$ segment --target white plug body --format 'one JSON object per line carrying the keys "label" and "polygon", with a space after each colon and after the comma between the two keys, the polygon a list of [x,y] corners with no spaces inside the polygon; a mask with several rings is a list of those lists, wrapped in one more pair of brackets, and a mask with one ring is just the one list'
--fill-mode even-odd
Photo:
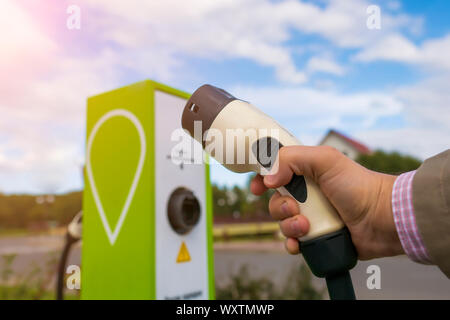
{"label": "white plug body", "polygon": [[[254,106],[244,101],[236,99],[228,103],[217,115],[203,138],[205,151],[213,156],[226,167],[235,172],[255,172],[263,174],[268,172],[256,159],[251,149],[256,140],[272,134],[277,135],[276,139],[284,146],[302,145],[297,139],[270,117]],[[320,190],[316,183],[308,177],[304,177],[306,184],[307,196],[304,202],[297,201],[301,214],[307,217],[310,223],[310,231],[298,240],[305,241],[342,229],[344,225],[337,212]],[[216,158],[220,154],[215,140],[220,132],[224,142],[220,159]],[[277,189],[282,195],[292,195],[284,186]],[[245,143],[245,161],[237,161],[241,154]],[[235,135],[237,139],[229,139],[230,135]],[[235,141],[242,141],[241,145]]]}

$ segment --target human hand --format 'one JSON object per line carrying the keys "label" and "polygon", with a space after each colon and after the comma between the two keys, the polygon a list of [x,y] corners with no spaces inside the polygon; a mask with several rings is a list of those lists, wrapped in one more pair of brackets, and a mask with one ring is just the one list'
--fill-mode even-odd
{"label": "human hand", "polygon": [[[391,204],[391,197],[395,176],[380,173],[369,170],[356,163],[332,147],[324,146],[315,147],[303,146],[288,146],[280,148],[278,156],[278,169],[276,173],[263,177],[259,174],[252,180],[250,188],[255,195],[261,195],[269,188],[276,188],[286,185],[291,180],[292,174],[308,176],[315,181],[337,211],[350,232],[360,260],[366,260],[379,257],[392,256],[404,253],[395,226]],[[301,210],[293,197],[283,196],[276,191],[269,202],[269,210],[273,218],[280,221],[281,232],[286,236],[286,248],[289,253],[294,254],[299,253],[299,246],[297,238],[306,235],[309,230],[309,223],[306,217],[301,214]]]}

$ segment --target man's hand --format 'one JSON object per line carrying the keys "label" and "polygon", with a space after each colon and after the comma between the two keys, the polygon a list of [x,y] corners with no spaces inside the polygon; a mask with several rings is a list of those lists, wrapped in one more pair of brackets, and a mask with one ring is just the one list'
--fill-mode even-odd
{"label": "man's hand", "polygon": [[[393,185],[396,177],[371,171],[361,166],[331,147],[288,146],[280,149],[278,161],[278,169],[276,173],[263,177],[258,175],[252,180],[251,191],[256,195],[260,195],[270,188],[276,188],[286,185],[290,180],[293,173],[310,177],[317,183],[324,194],[336,209],[351,233],[352,239],[358,253],[359,259],[364,260],[380,257],[402,254],[403,250],[395,227],[391,205],[391,197]],[[281,196],[277,191],[272,197],[269,204],[269,210],[273,218],[280,221],[280,227],[283,234],[287,237],[286,244],[286,250],[292,254],[300,253],[297,238],[307,234],[309,230],[309,223],[306,217],[301,215],[301,211],[295,200],[288,196]]]}

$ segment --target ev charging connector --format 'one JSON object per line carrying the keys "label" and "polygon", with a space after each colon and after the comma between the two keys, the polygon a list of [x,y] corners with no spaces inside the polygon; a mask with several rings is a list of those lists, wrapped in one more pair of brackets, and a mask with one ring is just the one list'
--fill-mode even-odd
{"label": "ev charging connector", "polygon": [[[203,85],[195,91],[187,102],[182,115],[182,126],[190,135],[201,143],[206,151],[214,157],[221,156],[220,162],[229,169],[235,172],[256,172],[262,174],[267,174],[274,163],[279,149],[284,146],[301,145],[298,140],[271,118],[249,103],[238,99],[222,89],[209,85]],[[313,274],[326,279],[329,293],[331,299],[356,299],[349,272],[357,263],[357,254],[348,231],[335,209],[322,193],[316,183],[307,177],[294,174],[290,182],[286,185],[277,189],[282,195],[288,195],[293,197],[301,208],[302,214],[306,216],[310,223],[310,232],[299,239],[301,251]],[[216,148],[219,144],[211,147],[215,140],[215,133],[220,132],[222,137],[226,137],[229,129],[235,129],[235,135],[239,138],[245,139],[246,152],[245,159],[242,163],[230,163],[221,160],[230,158],[230,153],[234,156],[243,150],[237,150],[238,143],[224,139],[221,151]],[[249,128],[255,131],[257,135],[244,135]],[[201,136],[198,132],[198,124],[201,124]],[[273,136],[271,132],[277,132],[277,137]]]}

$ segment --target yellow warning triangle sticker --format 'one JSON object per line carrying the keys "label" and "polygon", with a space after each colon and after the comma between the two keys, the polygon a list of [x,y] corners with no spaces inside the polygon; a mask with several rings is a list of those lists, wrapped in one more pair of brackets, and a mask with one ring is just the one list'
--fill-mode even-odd
{"label": "yellow warning triangle sticker", "polygon": [[191,261],[191,258],[188,250],[187,247],[183,241],[180,247],[176,262],[179,263],[187,262]]}

